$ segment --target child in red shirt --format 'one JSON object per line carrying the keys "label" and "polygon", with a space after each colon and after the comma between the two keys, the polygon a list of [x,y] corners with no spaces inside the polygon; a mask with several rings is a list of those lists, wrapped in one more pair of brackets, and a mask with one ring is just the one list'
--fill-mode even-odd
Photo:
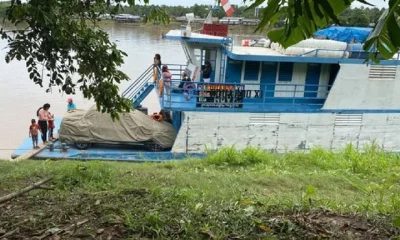
{"label": "child in red shirt", "polygon": [[34,149],[39,148],[38,143],[38,134],[40,130],[40,128],[38,124],[36,123],[35,119],[32,119],[31,122],[31,124],[29,128],[29,137],[33,138],[32,139],[33,147]]}
{"label": "child in red shirt", "polygon": [[54,115],[49,113],[48,125],[49,131],[49,140],[54,140],[53,133],[54,127],[55,129],[54,120]]}

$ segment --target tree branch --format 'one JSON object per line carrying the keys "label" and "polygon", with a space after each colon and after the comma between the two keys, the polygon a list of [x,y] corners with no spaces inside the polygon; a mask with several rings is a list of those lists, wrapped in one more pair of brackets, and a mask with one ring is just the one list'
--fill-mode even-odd
{"label": "tree branch", "polygon": [[48,182],[53,179],[53,177],[49,177],[45,179],[38,182],[23,189],[12,193],[2,197],[0,197],[0,204],[4,203],[13,199],[23,194],[35,189],[45,189],[40,187],[42,185],[47,182]]}

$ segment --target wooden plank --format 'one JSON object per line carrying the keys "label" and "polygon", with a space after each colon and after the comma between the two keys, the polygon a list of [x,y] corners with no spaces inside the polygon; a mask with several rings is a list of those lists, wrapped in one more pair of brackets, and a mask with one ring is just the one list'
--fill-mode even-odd
{"label": "wooden plank", "polygon": [[39,148],[30,150],[27,152],[14,159],[14,161],[28,160],[29,159],[36,155],[42,151],[52,142],[54,142],[58,140],[58,136],[54,136],[56,140],[50,141],[46,144],[39,144]]}

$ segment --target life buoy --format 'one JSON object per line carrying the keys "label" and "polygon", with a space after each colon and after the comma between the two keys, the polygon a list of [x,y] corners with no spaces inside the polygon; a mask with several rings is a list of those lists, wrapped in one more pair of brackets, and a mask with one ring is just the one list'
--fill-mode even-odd
{"label": "life buoy", "polygon": [[151,116],[152,119],[160,122],[164,119],[161,118],[163,118],[161,114],[155,113],[154,112]]}

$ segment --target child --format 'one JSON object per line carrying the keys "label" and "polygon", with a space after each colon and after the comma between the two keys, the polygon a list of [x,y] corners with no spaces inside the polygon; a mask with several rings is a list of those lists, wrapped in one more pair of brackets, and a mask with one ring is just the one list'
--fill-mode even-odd
{"label": "child", "polygon": [[48,124],[49,132],[49,137],[48,137],[50,141],[53,140],[54,140],[53,133],[54,127],[55,129],[54,120],[54,115],[50,113],[49,114]]}
{"label": "child", "polygon": [[35,119],[32,119],[31,122],[31,124],[29,128],[29,137],[32,137],[33,147],[35,149],[39,148],[38,143],[38,132],[40,131],[40,127],[39,126],[36,122]]}

